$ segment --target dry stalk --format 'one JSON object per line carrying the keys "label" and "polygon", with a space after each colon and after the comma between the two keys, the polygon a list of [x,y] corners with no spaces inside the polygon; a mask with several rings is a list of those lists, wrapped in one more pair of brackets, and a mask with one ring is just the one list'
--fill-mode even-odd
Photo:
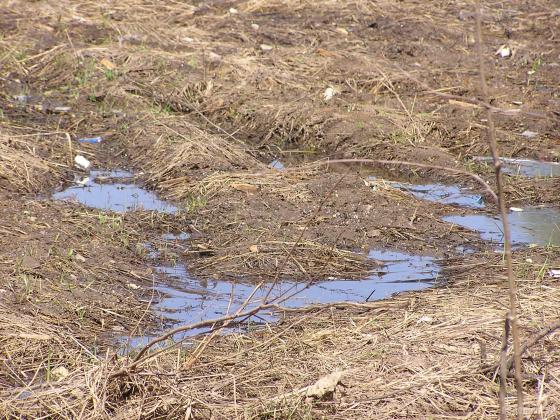
{"label": "dry stalk", "polygon": [[[498,203],[502,221],[504,237],[504,250],[508,281],[509,303],[510,307],[507,317],[510,323],[513,340],[513,345],[515,372],[514,372],[517,395],[517,419],[524,419],[523,400],[523,386],[521,372],[521,365],[520,342],[517,315],[517,285],[513,270],[511,247],[511,233],[508,221],[508,214],[504,197],[501,169],[501,163],[498,151],[492,110],[486,107],[488,142],[492,155],[495,168],[497,194],[498,196]],[[481,7],[480,0],[477,0],[476,7],[476,31],[477,51],[479,62],[479,71],[481,88],[484,102],[489,104],[489,95],[486,79],[482,47],[482,36]],[[501,410],[500,417],[506,419],[505,404],[500,403]],[[502,372],[502,377],[508,374],[506,372]],[[505,335],[503,340],[507,340],[507,335]],[[507,327],[504,333],[507,334]]]}
{"label": "dry stalk", "polygon": [[339,159],[327,160],[313,163],[309,166],[321,166],[340,163],[350,164],[355,163],[361,164],[384,165],[405,166],[439,170],[455,174],[465,175],[478,182],[493,199],[498,203],[498,197],[496,194],[480,176],[464,170],[441,166],[396,160],[364,159],[356,158],[354,159]]}
{"label": "dry stalk", "polygon": [[501,351],[500,356],[500,382],[499,395],[500,417],[501,420],[506,420],[507,418],[506,400],[507,392],[506,386],[507,382],[507,358],[508,346],[510,327],[509,319],[506,314],[504,325],[504,333]]}

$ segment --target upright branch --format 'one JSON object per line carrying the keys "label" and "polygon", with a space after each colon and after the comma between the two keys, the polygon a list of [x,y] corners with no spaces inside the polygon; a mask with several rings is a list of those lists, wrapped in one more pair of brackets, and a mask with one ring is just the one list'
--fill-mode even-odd
{"label": "upright branch", "polygon": [[[509,311],[508,316],[513,340],[514,362],[514,373],[517,396],[517,415],[518,419],[524,419],[523,406],[523,394],[521,370],[520,342],[517,318],[517,285],[513,270],[511,247],[511,235],[506,204],[504,198],[503,185],[501,169],[501,162],[499,157],[492,109],[486,107],[487,129],[487,139],[491,151],[495,169],[497,197],[503,227],[505,260],[508,280],[509,300]],[[480,0],[477,0],[476,21],[476,29],[477,51],[479,63],[479,70],[481,89],[484,103],[490,103],[485,71],[484,60],[482,45],[482,34],[481,11]],[[501,417],[505,418],[505,405],[502,409]],[[508,334],[505,330],[504,334]],[[507,336],[503,339],[507,340]]]}

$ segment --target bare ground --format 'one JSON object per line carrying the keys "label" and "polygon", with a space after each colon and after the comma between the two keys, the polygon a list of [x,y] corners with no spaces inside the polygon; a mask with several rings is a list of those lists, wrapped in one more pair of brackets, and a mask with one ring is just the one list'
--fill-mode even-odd
{"label": "bare ground", "polygon": [[[388,159],[447,167],[476,173],[493,185],[493,171],[471,158],[489,154],[484,138],[485,119],[479,97],[478,67],[473,36],[473,5],[469,2],[316,1],[160,2],[128,0],[120,2],[3,1],[0,10],[0,115],[1,261],[1,412],[4,417],[109,418],[495,418],[498,408],[498,382],[491,367],[498,361],[506,303],[502,262],[475,233],[441,221],[442,215],[467,213],[466,209],[418,200],[393,188],[373,189],[365,183],[368,176],[459,184],[485,196],[488,213],[496,210],[482,187],[467,176],[401,165],[349,166],[313,165],[328,158]],[[142,245],[167,231],[191,231],[190,249],[169,257],[184,260],[196,276],[258,281],[275,279],[320,280],[330,277],[363,278],[377,263],[367,258],[368,249],[397,249],[445,259],[446,286],[370,304],[323,307],[285,314],[283,322],[241,335],[195,337],[193,346],[167,351],[124,376],[110,376],[131,361],[115,353],[115,338],[159,326],[150,311],[152,272]],[[484,51],[502,156],[559,161],[559,50],[555,37],[560,21],[553,1],[485,3]],[[72,159],[79,152],[101,168],[135,168],[141,180],[184,210],[178,217],[139,212],[121,215],[50,201],[48,195],[73,179]],[[523,342],[557,318],[558,283],[546,273],[560,263],[557,247],[536,247],[515,252]],[[559,406],[558,334],[549,334],[524,356],[527,417],[554,418]],[[508,203],[519,206],[559,203],[560,178],[506,177]],[[292,392],[336,371],[343,371],[340,387],[326,400],[307,400]],[[96,135],[104,136],[102,145],[82,145],[75,140]],[[494,54],[504,44],[514,53],[506,59]],[[269,169],[271,159],[280,159],[288,170]],[[456,252],[458,245],[477,250],[471,257]],[[335,96],[325,101],[327,87]],[[526,129],[538,134],[528,139]],[[506,401],[513,411],[513,396]]]}

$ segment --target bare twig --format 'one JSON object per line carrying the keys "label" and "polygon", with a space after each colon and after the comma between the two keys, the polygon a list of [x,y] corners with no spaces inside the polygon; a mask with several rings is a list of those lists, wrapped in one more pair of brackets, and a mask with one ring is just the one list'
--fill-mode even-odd
{"label": "bare twig", "polygon": [[[517,320],[517,285],[513,270],[511,247],[511,234],[508,219],[508,214],[504,198],[501,169],[501,162],[498,154],[496,136],[492,110],[486,107],[488,141],[491,151],[495,168],[498,202],[503,226],[504,240],[504,249],[506,266],[508,281],[509,301],[510,305],[508,317],[510,323],[513,340],[513,345],[515,368],[515,381],[517,393],[517,419],[524,419],[523,406],[523,386],[521,372],[520,341]],[[480,0],[477,0],[476,9],[476,27],[477,51],[479,62],[479,68],[481,88],[484,102],[488,103],[489,98],[488,87],[486,81],[485,71],[482,47],[482,34],[481,11]],[[507,414],[502,412],[501,417]],[[507,340],[506,336],[503,340]]]}
{"label": "bare twig", "polygon": [[[552,333],[558,329],[560,329],[560,321],[557,321],[537,333],[532,337],[521,347],[520,352],[520,357],[530,348],[543,338],[548,335]],[[514,364],[514,357],[511,357],[507,363],[507,371],[510,371]]]}
{"label": "bare twig", "polygon": [[353,164],[351,163],[380,165],[384,165],[405,166],[429,169],[433,169],[467,176],[478,182],[493,199],[498,203],[498,197],[494,191],[490,188],[484,179],[477,175],[467,171],[443,166],[433,165],[414,162],[395,160],[369,159],[364,159],[359,158],[355,159],[335,159],[311,163],[310,166],[323,166],[331,164],[342,163]]}
{"label": "bare twig", "polygon": [[500,420],[507,420],[507,415],[506,401],[507,391],[506,389],[507,385],[507,360],[508,344],[510,327],[509,320],[506,315],[506,318],[504,324],[504,333],[500,357],[500,386],[499,393],[500,415]]}

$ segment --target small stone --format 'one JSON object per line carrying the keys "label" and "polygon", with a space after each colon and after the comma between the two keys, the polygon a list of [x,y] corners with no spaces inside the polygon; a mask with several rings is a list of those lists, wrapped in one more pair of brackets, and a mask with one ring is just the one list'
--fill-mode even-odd
{"label": "small stone", "polygon": [[511,49],[507,46],[506,45],[502,45],[496,52],[496,55],[498,55],[503,58],[505,58],[510,57],[512,53]]}
{"label": "small stone", "polygon": [[418,324],[425,323],[431,323],[433,322],[433,318],[429,316],[423,316],[419,318],[416,323]]}
{"label": "small stone", "polygon": [[531,139],[537,136],[539,134],[536,132],[534,132],[530,130],[526,130],[522,132],[521,135],[527,138]]}
{"label": "small stone", "polygon": [[85,262],[86,260],[86,258],[80,254],[76,254],[75,256],[75,260],[79,262]]}
{"label": "small stone", "polygon": [[251,26],[252,29],[256,31],[260,29],[259,28],[260,26],[258,24],[254,23],[252,23]]}
{"label": "small stone", "polygon": [[346,36],[347,34],[348,36],[348,32],[345,28],[339,27],[335,29],[335,31],[341,34]]}
{"label": "small stone", "polygon": [[29,270],[33,270],[38,268],[42,265],[41,264],[37,259],[31,256],[27,255],[25,255],[22,260],[21,265],[23,269]]}
{"label": "small stone", "polygon": [[221,56],[218,54],[213,52],[209,52],[207,58],[209,62],[216,63],[220,62],[222,60],[222,56]]}
{"label": "small stone", "polygon": [[329,101],[335,96],[336,92],[332,87],[328,87],[325,91],[323,95],[323,99],[326,101]]}
{"label": "small stone", "polygon": [[265,44],[261,44],[260,47],[262,51],[270,51],[274,48],[272,46]]}
{"label": "small stone", "polygon": [[67,368],[63,366],[58,366],[60,367],[57,367],[51,371],[51,378],[56,381],[60,381],[67,377],[69,374],[69,372]]}
{"label": "small stone", "polygon": [[232,8],[229,9],[229,13],[232,14],[238,14],[238,10],[232,7]]}

